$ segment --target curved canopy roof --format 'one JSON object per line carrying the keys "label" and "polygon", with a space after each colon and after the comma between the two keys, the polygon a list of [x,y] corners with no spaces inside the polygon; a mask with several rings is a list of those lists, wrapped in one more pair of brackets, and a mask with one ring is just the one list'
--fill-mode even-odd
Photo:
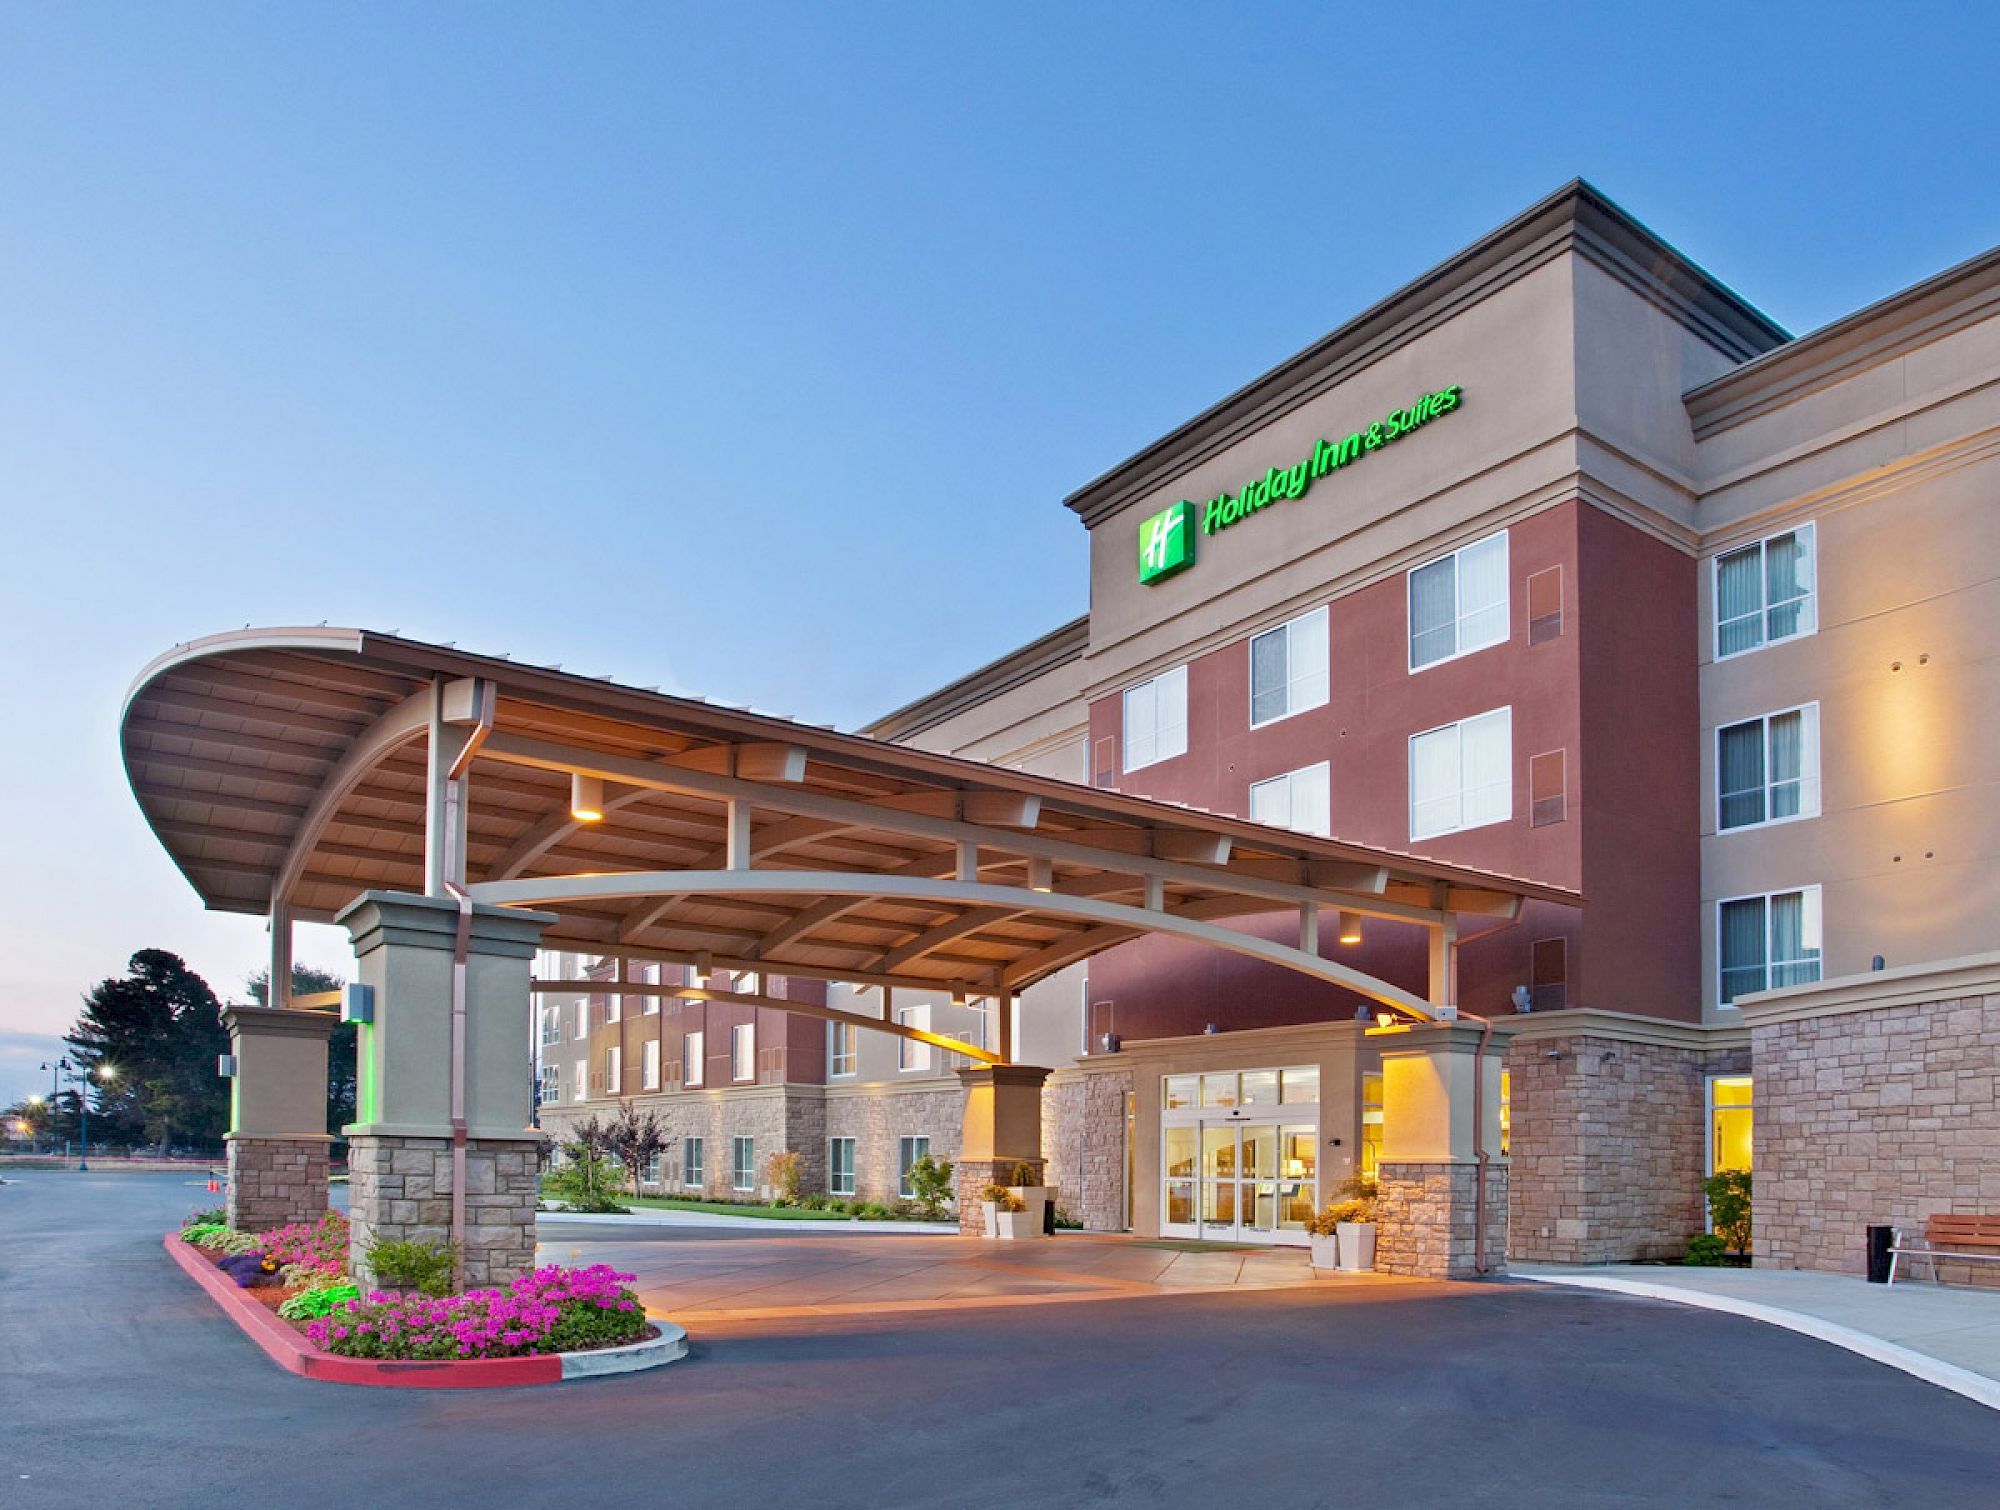
{"label": "curved canopy roof", "polygon": [[[1573,892],[996,767],[720,705],[362,629],[284,628],[230,633],[180,645],[145,668],[127,697],[121,731],[128,778],[152,829],[209,909],[327,920],[365,889],[426,890],[426,833],[438,845],[428,747],[471,740],[463,879],[478,900],[536,905],[559,914],[546,938],[555,947],[871,983],[1015,991],[1077,959],[1149,931],[1173,933],[1258,952],[1219,919],[1297,909],[1305,944],[1321,906],[1436,925],[1447,912],[1510,916],[1523,898],[1577,903]],[[605,783],[604,819],[588,824],[571,817],[573,773]],[[1376,981],[1326,961],[1309,972],[1386,1001]]]}

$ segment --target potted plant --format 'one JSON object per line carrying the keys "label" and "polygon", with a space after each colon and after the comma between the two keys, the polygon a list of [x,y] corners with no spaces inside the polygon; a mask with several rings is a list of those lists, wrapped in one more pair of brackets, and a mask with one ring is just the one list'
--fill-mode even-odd
{"label": "potted plant", "polygon": [[1338,1268],[1347,1272],[1369,1271],[1373,1269],[1376,1238],[1376,1219],[1380,1196],[1379,1185],[1373,1178],[1358,1176],[1345,1182],[1338,1190],[1343,1199],[1329,1204],[1316,1221],[1333,1225],[1338,1239]]}
{"label": "potted plant", "polygon": [[1020,1209],[1025,1216],[1023,1236],[1041,1235],[1046,1229],[1046,1208],[1053,1204],[1056,1194],[1054,1187],[1036,1183],[1037,1176],[1034,1167],[1026,1161],[1015,1161],[1008,1176],[1008,1187],[1020,1201]]}
{"label": "potted plant", "polygon": [[980,1192],[986,1237],[1007,1240],[1014,1240],[1039,1234],[1039,1226],[1029,1228],[1023,1201],[1014,1190],[995,1182],[984,1186]]}
{"label": "potted plant", "polygon": [[1338,1268],[1338,1220],[1333,1206],[1329,1205],[1326,1209],[1309,1219],[1306,1226],[1309,1235],[1310,1265],[1316,1271],[1331,1271]]}

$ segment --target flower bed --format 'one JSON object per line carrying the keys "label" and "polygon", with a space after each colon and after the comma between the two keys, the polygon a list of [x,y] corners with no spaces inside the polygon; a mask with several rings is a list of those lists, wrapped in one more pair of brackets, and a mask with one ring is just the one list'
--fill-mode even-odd
{"label": "flower bed", "polygon": [[552,1265],[518,1277],[505,1289],[483,1289],[446,1297],[404,1296],[375,1290],[362,1299],[348,1300],[304,1328],[314,1345],[343,1356],[406,1359],[492,1358],[570,1352],[621,1345],[641,1338],[648,1327],[643,1309],[624,1283],[635,1278],[605,1264],[574,1270]]}

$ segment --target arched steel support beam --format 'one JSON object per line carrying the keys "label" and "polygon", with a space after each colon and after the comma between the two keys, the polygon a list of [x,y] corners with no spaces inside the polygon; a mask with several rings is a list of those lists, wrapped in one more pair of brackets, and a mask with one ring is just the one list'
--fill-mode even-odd
{"label": "arched steel support beam", "polygon": [[[1337,986],[1424,1020],[1435,1015],[1431,1004],[1407,991],[1333,960],[1195,918],[1119,903],[1010,886],[922,877],[832,872],[737,871],[600,873],[485,883],[469,888],[474,901],[497,905],[561,907],[565,903],[660,895],[743,895],[888,898],[973,907],[990,907],[1131,931],[1179,937],[1264,961]],[[1016,991],[1031,983],[1023,961],[1002,973],[1002,984]]]}

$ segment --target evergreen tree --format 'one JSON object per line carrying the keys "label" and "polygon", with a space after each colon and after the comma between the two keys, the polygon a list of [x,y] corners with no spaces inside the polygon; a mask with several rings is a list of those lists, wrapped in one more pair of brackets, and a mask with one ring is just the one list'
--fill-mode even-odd
{"label": "evergreen tree", "polygon": [[109,1142],[146,1140],[162,1145],[218,1142],[228,1128],[228,1089],[217,1073],[217,1058],[229,1048],[217,998],[207,984],[172,952],[148,949],[132,955],[126,976],[104,979],[89,992],[74,1029],[66,1037],[72,1062],[91,1078],[92,1138]]}

